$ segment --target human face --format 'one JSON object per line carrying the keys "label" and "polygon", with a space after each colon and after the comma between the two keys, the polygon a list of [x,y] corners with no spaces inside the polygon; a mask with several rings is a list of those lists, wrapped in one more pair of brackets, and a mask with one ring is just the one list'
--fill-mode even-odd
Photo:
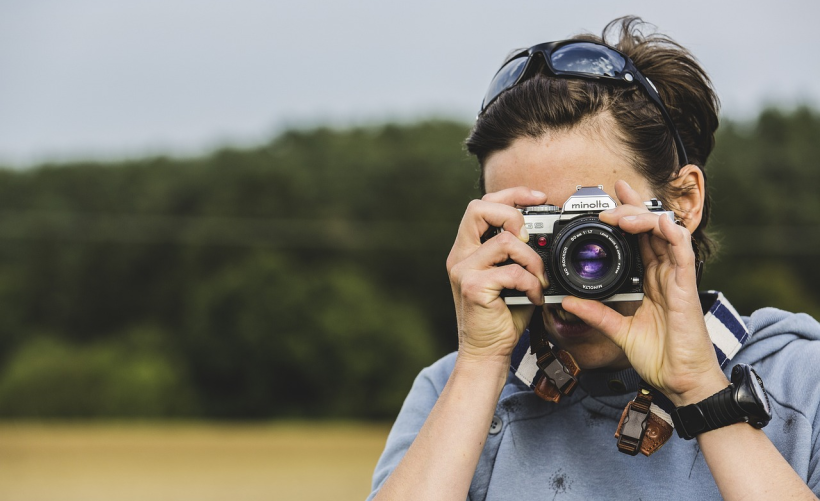
{"label": "human face", "polygon": [[[578,185],[585,186],[603,185],[603,189],[616,200],[614,185],[617,180],[624,180],[646,200],[654,197],[649,184],[628,162],[624,147],[611,136],[595,132],[592,128],[547,133],[539,138],[518,138],[506,149],[494,153],[487,158],[484,168],[486,192],[494,192],[508,188],[522,186],[545,193],[549,204],[561,206],[575,192]],[[564,321],[559,316],[560,305],[546,305],[544,309],[545,326],[553,342],[571,353],[580,366],[585,369],[623,369],[630,365],[623,351],[603,334],[591,328],[569,313],[563,313]],[[608,305],[625,316],[633,314],[641,302],[616,302]]]}

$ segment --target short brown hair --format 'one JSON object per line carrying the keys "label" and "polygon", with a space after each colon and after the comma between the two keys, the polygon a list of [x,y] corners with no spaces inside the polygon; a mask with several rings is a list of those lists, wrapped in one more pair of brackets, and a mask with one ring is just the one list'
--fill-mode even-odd
{"label": "short brown hair", "polygon": [[[569,130],[602,113],[608,112],[620,127],[615,133],[631,154],[633,167],[646,178],[665,206],[674,208],[670,201],[680,194],[670,184],[680,168],[672,134],[658,109],[638,86],[617,86],[591,80],[559,78],[538,74],[499,96],[478,118],[465,144],[468,151],[476,156],[481,166],[480,186],[484,192],[484,164],[490,154],[508,148],[514,140],[524,137],[538,138],[548,131]],[[714,145],[714,135],[718,125],[719,101],[708,76],[691,53],[669,37],[655,32],[643,34],[647,24],[637,17],[623,17],[610,22],[604,29],[601,38],[587,33],[572,38],[606,43],[628,56],[645,77],[654,83],[679,132],[691,164],[697,165],[706,174],[705,165]],[[711,204],[707,190],[701,222],[693,234],[704,258],[714,253],[715,244],[705,232],[710,213]]]}

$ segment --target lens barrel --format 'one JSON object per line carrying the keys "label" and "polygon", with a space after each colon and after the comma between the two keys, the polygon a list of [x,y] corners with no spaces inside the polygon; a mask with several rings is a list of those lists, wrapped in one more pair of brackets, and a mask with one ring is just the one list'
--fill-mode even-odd
{"label": "lens barrel", "polygon": [[616,293],[624,283],[629,275],[632,259],[629,245],[622,231],[604,223],[596,216],[577,219],[569,223],[556,234],[551,254],[552,260],[551,266],[556,282],[571,294],[581,298],[594,299],[603,299]]}

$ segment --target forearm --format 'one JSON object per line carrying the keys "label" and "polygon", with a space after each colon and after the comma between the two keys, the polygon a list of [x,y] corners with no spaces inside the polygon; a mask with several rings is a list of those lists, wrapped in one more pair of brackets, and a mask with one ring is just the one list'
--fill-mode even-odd
{"label": "forearm", "polygon": [[[742,422],[702,433],[697,437],[698,443],[722,496],[724,500],[818,499],[780,453],[763,431]],[[677,407],[699,402],[724,389],[730,383],[718,368],[700,379],[691,391],[684,394],[669,394],[669,398]]]}
{"label": "forearm", "polygon": [[505,382],[509,364],[508,359],[491,362],[467,361],[460,356],[449,379],[431,412],[405,456],[387,480],[375,499],[380,501],[387,500],[421,499],[430,500],[465,500],[474,472],[485,443],[498,398]]}
{"label": "forearm", "polygon": [[707,432],[698,436],[698,443],[723,498],[727,500],[774,500],[816,500],[817,498],[775,447],[762,430],[756,429],[745,423],[738,423],[733,425]]}

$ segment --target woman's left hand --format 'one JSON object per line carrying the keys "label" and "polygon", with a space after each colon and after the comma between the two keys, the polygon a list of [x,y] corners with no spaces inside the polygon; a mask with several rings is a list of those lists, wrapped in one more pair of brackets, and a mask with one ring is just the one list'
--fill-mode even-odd
{"label": "woman's left hand", "polygon": [[685,227],[676,225],[667,215],[649,212],[638,193],[622,180],[615,184],[616,194],[622,204],[616,209],[599,214],[602,221],[639,236],[640,250],[644,267],[644,299],[633,316],[624,316],[600,302],[570,296],[563,300],[563,307],[608,337],[623,350],[633,367],[645,381],[665,394],[677,406],[698,402],[726,387],[728,382],[721,370],[705,324],[697,289],[695,258],[691,242],[691,234]]}

